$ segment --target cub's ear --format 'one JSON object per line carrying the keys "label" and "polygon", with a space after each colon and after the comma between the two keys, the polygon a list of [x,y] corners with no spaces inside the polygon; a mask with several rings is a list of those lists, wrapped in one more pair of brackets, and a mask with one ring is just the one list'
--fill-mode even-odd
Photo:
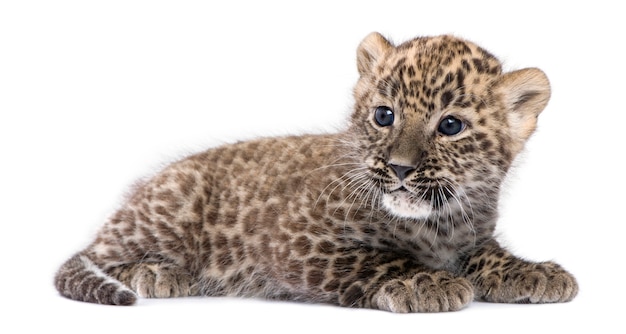
{"label": "cub's ear", "polygon": [[501,97],[507,112],[507,116],[514,140],[521,146],[527,140],[534,131],[536,127],[538,115],[543,111],[549,100],[551,92],[549,82],[547,76],[540,70],[536,68],[528,68],[504,74],[499,80],[496,85],[496,91]]}
{"label": "cub's ear", "polygon": [[357,65],[360,76],[371,72],[377,62],[383,54],[393,47],[391,43],[379,33],[373,32],[368,35],[360,44],[357,50]]}

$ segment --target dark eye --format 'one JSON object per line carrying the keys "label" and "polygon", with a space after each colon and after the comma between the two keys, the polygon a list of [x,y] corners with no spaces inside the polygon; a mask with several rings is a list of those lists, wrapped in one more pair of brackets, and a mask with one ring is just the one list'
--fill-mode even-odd
{"label": "dark eye", "polygon": [[447,116],[439,123],[438,131],[443,134],[448,136],[452,136],[457,134],[461,132],[464,128],[464,123],[460,120],[452,116]]}
{"label": "dark eye", "polygon": [[394,121],[394,114],[392,110],[388,107],[384,106],[380,106],[376,108],[375,113],[375,120],[378,125],[382,127],[384,127],[392,125]]}

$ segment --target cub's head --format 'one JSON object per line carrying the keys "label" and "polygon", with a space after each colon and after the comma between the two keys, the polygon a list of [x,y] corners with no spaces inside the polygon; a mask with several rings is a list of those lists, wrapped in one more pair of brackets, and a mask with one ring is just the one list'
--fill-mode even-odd
{"label": "cub's head", "polygon": [[515,156],[535,129],[538,116],[549,100],[550,89],[548,80],[542,71],[532,68],[503,74],[500,62],[489,53],[471,42],[450,36],[417,38],[396,46],[377,33],[372,33],[363,40],[358,49],[357,62],[360,77],[354,90],[355,106],[349,131],[362,170],[366,170],[368,183],[380,190],[380,200],[384,208],[395,217],[422,219],[430,217],[450,216],[456,212],[464,213],[470,206],[473,210],[495,210],[500,185]]}

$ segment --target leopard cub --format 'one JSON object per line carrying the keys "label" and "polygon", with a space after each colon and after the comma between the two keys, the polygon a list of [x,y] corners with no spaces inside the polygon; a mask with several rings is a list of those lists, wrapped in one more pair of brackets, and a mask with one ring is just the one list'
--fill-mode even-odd
{"label": "leopard cub", "polygon": [[93,242],[62,265],[53,281],[60,294],[72,299],[100,304],[131,305],[140,297],[155,298],[190,296],[240,296],[303,301],[404,312],[432,312],[460,310],[473,300],[509,303],[547,303],[571,301],[579,291],[575,278],[556,263],[523,261],[500,246],[494,237],[500,186],[515,156],[522,150],[550,96],[549,82],[543,72],[533,67],[503,74],[500,62],[487,51],[468,41],[451,36],[419,37],[396,46],[376,32],[363,39],[357,51],[358,80],[354,89],[354,108],[346,128],[338,133],[261,139],[216,147],[171,164],[151,179],[136,187],[125,203],[100,230]]}

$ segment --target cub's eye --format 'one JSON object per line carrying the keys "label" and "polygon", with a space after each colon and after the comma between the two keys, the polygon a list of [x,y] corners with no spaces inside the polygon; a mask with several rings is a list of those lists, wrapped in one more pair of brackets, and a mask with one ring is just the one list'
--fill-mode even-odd
{"label": "cub's eye", "polygon": [[444,135],[448,136],[452,136],[457,134],[461,132],[465,127],[464,123],[460,120],[452,116],[446,116],[440,123],[438,127],[438,131]]}
{"label": "cub's eye", "polygon": [[382,127],[386,127],[392,125],[394,121],[394,114],[392,110],[388,107],[384,106],[380,106],[376,108],[375,113],[375,120],[378,125]]}

